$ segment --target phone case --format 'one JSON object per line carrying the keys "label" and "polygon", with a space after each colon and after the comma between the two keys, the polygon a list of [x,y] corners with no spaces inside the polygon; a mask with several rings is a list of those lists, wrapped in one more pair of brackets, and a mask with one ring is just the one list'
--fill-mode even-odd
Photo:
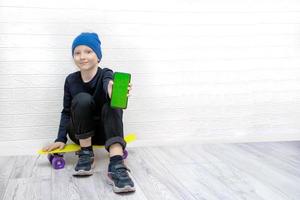
{"label": "phone case", "polygon": [[112,108],[120,108],[125,109],[127,108],[128,100],[127,93],[128,95],[128,89],[131,78],[131,74],[127,73],[119,72],[115,72],[113,76],[113,82],[111,100],[110,104]]}

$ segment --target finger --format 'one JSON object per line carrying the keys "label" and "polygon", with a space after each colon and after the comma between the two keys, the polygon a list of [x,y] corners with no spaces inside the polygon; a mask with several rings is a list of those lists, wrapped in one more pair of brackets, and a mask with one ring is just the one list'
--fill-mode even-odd
{"label": "finger", "polygon": [[47,146],[46,146],[44,151],[49,151],[50,145],[49,145]]}
{"label": "finger", "polygon": [[49,147],[47,151],[48,151],[48,152],[53,150],[53,147]]}
{"label": "finger", "polygon": [[50,147],[49,151],[55,150],[57,147],[58,146],[54,145]]}

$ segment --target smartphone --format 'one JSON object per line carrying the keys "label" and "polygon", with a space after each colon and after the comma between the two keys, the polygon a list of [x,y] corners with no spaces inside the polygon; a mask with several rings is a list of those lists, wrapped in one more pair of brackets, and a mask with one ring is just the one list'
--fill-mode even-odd
{"label": "smartphone", "polygon": [[125,109],[127,108],[128,98],[127,93],[128,95],[128,89],[131,78],[131,74],[127,73],[119,72],[115,72],[113,75],[113,82],[111,99],[110,106],[113,108],[118,108]]}

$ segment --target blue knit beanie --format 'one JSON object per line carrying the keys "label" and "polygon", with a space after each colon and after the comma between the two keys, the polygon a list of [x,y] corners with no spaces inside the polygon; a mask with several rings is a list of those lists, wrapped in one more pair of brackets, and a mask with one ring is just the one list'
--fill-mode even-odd
{"label": "blue knit beanie", "polygon": [[74,39],[72,46],[72,56],[74,56],[74,50],[77,46],[81,45],[85,45],[91,48],[96,54],[99,60],[101,60],[102,56],[101,47],[101,43],[97,34],[95,33],[93,33],[83,32]]}

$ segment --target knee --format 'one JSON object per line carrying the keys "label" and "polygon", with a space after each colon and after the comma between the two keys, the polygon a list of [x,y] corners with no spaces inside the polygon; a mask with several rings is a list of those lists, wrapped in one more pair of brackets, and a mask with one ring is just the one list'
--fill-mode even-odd
{"label": "knee", "polygon": [[109,103],[105,103],[102,107],[102,117],[105,116],[112,114],[113,115],[118,115],[122,117],[123,113],[123,110],[122,109],[118,109],[112,108],[110,107]]}
{"label": "knee", "polygon": [[79,108],[85,109],[89,107],[94,105],[94,101],[92,96],[91,95],[87,93],[81,92],[74,96],[73,100],[72,101],[72,105],[73,109],[75,107],[81,109]]}

